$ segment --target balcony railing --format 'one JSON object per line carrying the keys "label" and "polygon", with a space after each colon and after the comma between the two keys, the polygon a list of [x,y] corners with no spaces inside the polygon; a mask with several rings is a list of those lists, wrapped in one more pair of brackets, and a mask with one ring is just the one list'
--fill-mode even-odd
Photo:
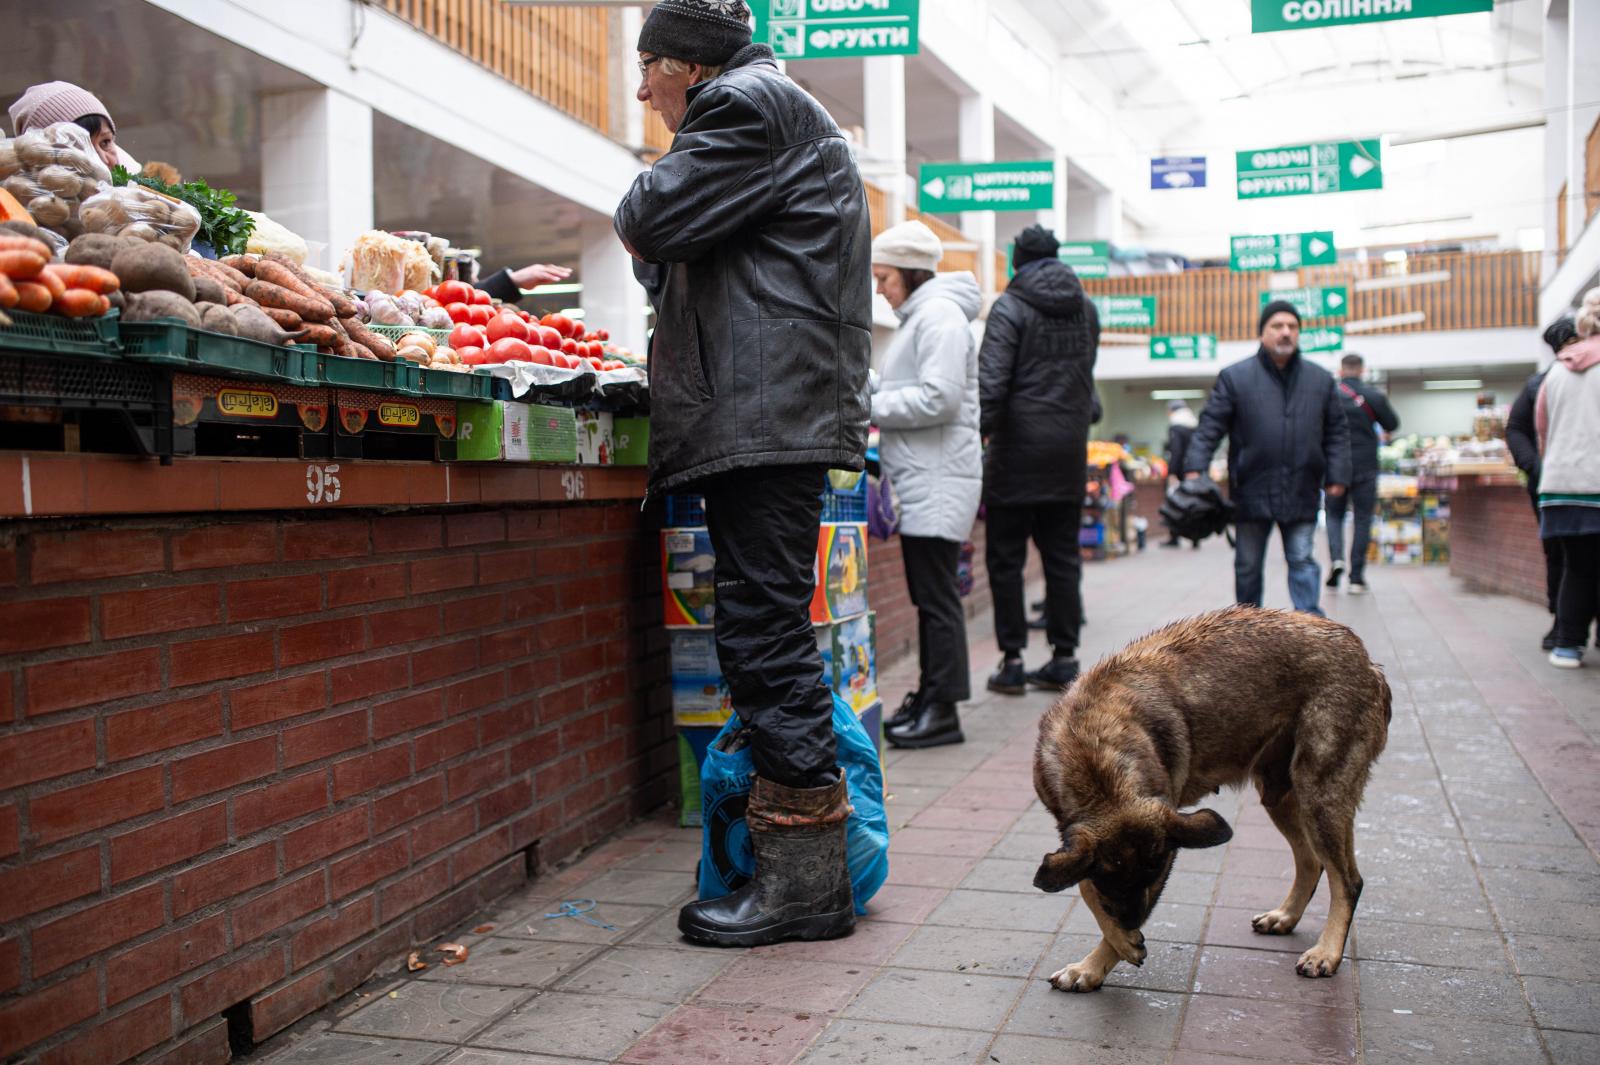
{"label": "balcony railing", "polygon": [[[1534,326],[1538,321],[1539,252],[1498,251],[1494,252],[1409,255],[1402,263],[1375,260],[1299,270],[1299,286],[1347,286],[1350,300],[1347,322],[1385,322],[1351,336]],[[1120,332],[1155,334],[1211,333],[1223,340],[1247,340],[1256,338],[1261,294],[1267,287],[1267,275],[1216,268],[1161,275],[1084,280],[1085,290],[1094,295],[1153,295],[1158,299],[1155,329],[1116,329]]]}

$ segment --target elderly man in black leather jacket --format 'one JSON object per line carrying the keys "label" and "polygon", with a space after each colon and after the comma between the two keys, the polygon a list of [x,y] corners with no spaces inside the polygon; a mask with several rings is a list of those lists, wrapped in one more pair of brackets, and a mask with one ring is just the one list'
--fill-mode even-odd
{"label": "elderly man in black leather jacket", "polygon": [[869,407],[866,387],[870,355],[870,225],[864,187],[843,136],[823,107],[779,71],[770,48],[753,44],[742,0],[662,0],[646,19],[638,44],[642,82],[637,96],[660,114],[676,136],[670,151],[637,180],[615,213],[615,231],[637,260],[659,317],[650,353],[652,403],[650,492],[686,488],[703,493],[716,561],[716,641],[737,714],[749,726],[756,777],[746,814],[756,857],[754,881],[730,896],[685,906],[678,927],[691,940],[733,946],[841,936],[853,928],[854,908],[844,857],[844,823],[850,809],[836,757],[831,698],[808,614],[826,469],[863,469]]}

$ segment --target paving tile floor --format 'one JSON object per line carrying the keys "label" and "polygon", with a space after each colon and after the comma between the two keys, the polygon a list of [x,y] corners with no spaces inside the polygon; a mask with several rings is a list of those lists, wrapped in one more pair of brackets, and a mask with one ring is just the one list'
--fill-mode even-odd
{"label": "paving tile floor", "polygon": [[[892,841],[889,879],[849,939],[732,952],[691,946],[676,935],[675,909],[691,896],[700,838],[662,812],[465,923],[459,937],[472,951],[467,963],[409,977],[392,972],[251,1053],[269,1065],[573,1065],[609,1062],[698,1065],[935,1065],[1312,1063],[1592,1063],[1600,1054],[1600,872],[1600,665],[1569,673],[1550,669],[1536,645],[1548,619],[1523,601],[1469,594],[1438,568],[1372,571],[1373,596],[1327,598],[1327,612],[1355,628],[1391,679],[1395,718],[1358,821],[1357,844],[1366,885],[1345,963],[1333,980],[1308,981],[1293,974],[1294,957],[1312,943],[1326,913],[1325,886],[1293,936],[1255,936],[1248,917],[1278,903],[1291,877],[1289,851],[1252,794],[1223,793],[1213,804],[1237,829],[1227,847],[1185,853],[1146,929],[1150,957],[1141,969],[1118,966],[1100,992],[1078,996],[1051,990],[1047,974],[1087,953],[1099,937],[1076,893],[1045,895],[1031,887],[1039,857],[1057,845],[1053,823],[1032,794],[1031,767],[1036,721],[1050,697],[979,697],[964,708],[965,745],[886,755]],[[1219,542],[1197,551],[1158,551],[1086,568],[1084,658],[1092,661],[1164,622],[1230,600],[1232,558]],[[976,692],[996,655],[985,617],[971,626]],[[608,928],[549,914],[576,898],[591,898]],[[886,702],[897,703],[913,676],[908,662],[881,677]],[[1284,605],[1282,559],[1275,560],[1269,605]]]}

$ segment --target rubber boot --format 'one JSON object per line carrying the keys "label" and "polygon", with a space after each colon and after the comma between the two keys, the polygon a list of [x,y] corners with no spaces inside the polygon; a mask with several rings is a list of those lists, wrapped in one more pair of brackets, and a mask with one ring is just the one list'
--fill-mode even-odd
{"label": "rubber boot", "polygon": [[846,862],[846,822],[851,810],[842,773],[834,785],[798,790],[756,776],[745,813],[755,856],[755,874],[751,881],[726,897],[687,904],[680,912],[678,926],[684,937],[695,942],[718,946],[749,947],[791,940],[821,940],[843,937],[853,930],[855,919],[853,895]]}
{"label": "rubber boot", "polygon": [[922,704],[919,712],[913,720],[885,731],[888,742],[898,748],[918,749],[964,742],[958,711],[955,703],[931,700]]}

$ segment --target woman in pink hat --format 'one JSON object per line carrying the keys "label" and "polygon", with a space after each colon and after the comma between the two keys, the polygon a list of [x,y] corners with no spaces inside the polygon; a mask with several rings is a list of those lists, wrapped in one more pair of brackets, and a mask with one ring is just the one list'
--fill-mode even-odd
{"label": "woman in pink hat", "polygon": [[116,145],[116,128],[108,110],[98,98],[80,87],[64,81],[55,81],[32,86],[10,107],[9,114],[15,135],[63,122],[75,123],[87,131],[97,152],[108,168],[121,165],[131,171],[137,171],[140,167]]}

